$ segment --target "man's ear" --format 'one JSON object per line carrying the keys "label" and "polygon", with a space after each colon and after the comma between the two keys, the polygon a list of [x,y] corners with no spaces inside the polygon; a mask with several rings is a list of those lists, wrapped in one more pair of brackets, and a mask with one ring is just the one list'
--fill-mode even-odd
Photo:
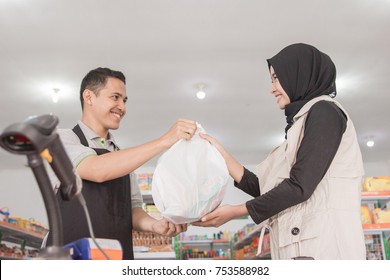
{"label": "man's ear", "polygon": [[93,91],[89,90],[90,89],[85,89],[83,93],[84,104],[85,103],[91,105],[92,103],[92,95],[94,94]]}

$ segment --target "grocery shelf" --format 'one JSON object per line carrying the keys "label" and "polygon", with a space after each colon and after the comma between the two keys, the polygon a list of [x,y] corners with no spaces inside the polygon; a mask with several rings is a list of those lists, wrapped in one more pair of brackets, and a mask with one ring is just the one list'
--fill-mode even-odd
{"label": "grocery shelf", "polygon": [[189,258],[186,260],[230,260],[230,258],[228,257],[217,257],[209,258],[204,257],[200,258]]}
{"label": "grocery shelf", "polygon": [[35,248],[41,248],[41,245],[45,237],[45,235],[35,232],[22,229],[19,227],[15,225],[3,222],[0,222],[0,231],[2,235],[2,240],[5,241],[11,242],[16,244],[20,244],[22,243],[26,246],[32,247]]}
{"label": "grocery shelf", "polygon": [[264,260],[268,259],[267,260],[271,259],[271,253],[268,251],[263,253],[258,256],[254,254],[252,254],[244,256],[243,260]]}
{"label": "grocery shelf", "polygon": [[193,245],[195,244],[199,245],[200,244],[218,244],[225,245],[230,244],[230,241],[228,240],[210,239],[206,239],[202,240],[179,240],[178,242],[181,244]]}
{"label": "grocery shelf", "polygon": [[[387,253],[387,241],[385,240],[389,234],[390,230],[390,223],[376,223],[372,224],[362,224],[363,231],[366,237],[366,241],[367,259],[388,259],[389,257]],[[361,197],[362,205],[366,204],[370,205],[374,203],[373,208],[381,208],[381,205],[390,202],[390,191],[366,191],[361,193]],[[372,243],[367,243],[367,237],[370,242]]]}
{"label": "grocery shelf", "polygon": [[211,244],[212,242],[212,240],[210,239],[205,239],[203,240],[179,240],[178,243],[182,244],[186,244],[190,245],[195,244]]}
{"label": "grocery shelf", "polygon": [[271,254],[268,250],[268,252],[265,252],[261,254],[260,255],[255,257],[254,259],[259,260],[271,259]]}
{"label": "grocery shelf", "polygon": [[380,233],[386,231],[390,231],[390,223],[385,223],[381,224],[364,224],[362,225],[364,233],[367,234],[373,234]]}
{"label": "grocery shelf", "polygon": [[135,252],[134,255],[134,259],[137,260],[164,260],[162,259],[171,260],[177,259],[176,258],[175,252],[171,251],[173,252]]}
{"label": "grocery shelf", "polygon": [[375,191],[370,192],[362,192],[361,195],[361,199],[364,200],[389,200],[390,198],[390,191]]}
{"label": "grocery shelf", "polygon": [[266,222],[261,222],[263,223],[258,224],[255,229],[254,229],[247,234],[240,240],[233,244],[233,249],[236,250],[237,250],[251,243],[253,238],[259,236],[262,228],[264,227],[265,223]]}
{"label": "grocery shelf", "polygon": [[195,259],[200,260],[218,260],[223,259],[225,260],[232,259],[232,242],[228,239],[214,239],[210,238],[198,239],[192,239],[183,238],[179,241],[178,237],[175,241],[175,249],[178,259],[185,260]]}
{"label": "grocery shelf", "polygon": [[151,190],[141,190],[141,194],[143,199],[145,203],[153,203],[153,199],[152,192]]}
{"label": "grocery shelf", "polygon": [[230,244],[231,241],[229,240],[218,239],[214,239],[213,238],[212,243],[217,244]]}

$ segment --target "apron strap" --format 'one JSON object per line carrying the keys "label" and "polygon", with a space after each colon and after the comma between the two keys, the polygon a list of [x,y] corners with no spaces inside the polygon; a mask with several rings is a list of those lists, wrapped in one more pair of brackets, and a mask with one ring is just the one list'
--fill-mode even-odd
{"label": "apron strap", "polygon": [[88,147],[89,147],[88,142],[79,125],[77,124],[72,130],[78,137],[80,139],[80,143],[85,146]]}
{"label": "apron strap", "polygon": [[262,247],[264,235],[266,228],[266,226],[263,226],[261,230],[260,236],[259,238],[258,247],[257,251],[256,256],[260,256],[262,252]]}
{"label": "apron strap", "polygon": [[262,248],[264,235],[266,230],[268,229],[269,232],[271,232],[271,225],[273,222],[269,220],[267,220],[262,227],[259,238],[258,247],[257,251],[256,256],[260,256],[262,252]]}

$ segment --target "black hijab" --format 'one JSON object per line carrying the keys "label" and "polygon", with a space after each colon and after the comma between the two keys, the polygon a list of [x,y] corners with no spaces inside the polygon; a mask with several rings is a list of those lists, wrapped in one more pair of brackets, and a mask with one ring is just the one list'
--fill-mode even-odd
{"label": "black hijab", "polygon": [[336,77],[336,68],[330,57],[313,46],[301,43],[297,43],[286,47],[273,57],[267,60],[269,69],[272,66],[281,85],[289,97],[291,102],[285,108],[285,112],[287,124],[285,131],[286,133],[293,123],[293,118],[304,105],[313,98],[323,95],[328,95],[332,97],[336,97],[336,87],[335,83]]}

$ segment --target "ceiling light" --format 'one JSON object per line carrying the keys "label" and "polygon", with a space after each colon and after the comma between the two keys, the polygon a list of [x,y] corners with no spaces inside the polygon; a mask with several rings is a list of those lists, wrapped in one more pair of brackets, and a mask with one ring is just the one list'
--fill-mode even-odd
{"label": "ceiling light", "polygon": [[206,94],[204,90],[204,86],[203,84],[199,84],[198,86],[198,90],[196,94],[197,98],[200,99],[204,99],[206,96]]}
{"label": "ceiling light", "polygon": [[372,139],[369,139],[366,143],[367,146],[369,147],[373,147],[375,143]]}
{"label": "ceiling light", "polygon": [[59,99],[59,93],[60,89],[58,88],[54,88],[52,89],[53,91],[52,99],[53,103],[58,103]]}
{"label": "ceiling light", "polygon": [[201,90],[197,92],[196,95],[198,99],[204,99],[206,95],[207,94],[203,91]]}

